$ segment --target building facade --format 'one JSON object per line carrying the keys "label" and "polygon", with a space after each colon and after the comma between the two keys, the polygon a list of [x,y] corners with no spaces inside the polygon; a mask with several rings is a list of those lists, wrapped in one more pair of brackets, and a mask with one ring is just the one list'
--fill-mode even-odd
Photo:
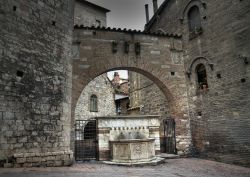
{"label": "building facade", "polygon": [[[176,148],[178,154],[202,157],[225,162],[250,166],[249,136],[250,128],[249,110],[250,104],[249,83],[250,37],[250,2],[245,0],[212,1],[192,0],[165,0],[153,17],[147,24],[144,32],[129,30],[75,26],[73,34],[73,1],[59,0],[54,3],[47,1],[24,1],[0,1],[0,19],[1,24],[0,63],[0,118],[1,122],[0,137],[0,165],[5,167],[38,166],[59,166],[72,164],[74,158],[72,148],[76,106],[82,92],[89,82],[103,73],[117,68],[128,69],[144,75],[153,81],[166,97],[166,110],[170,118],[175,121],[176,129]],[[148,109],[157,105],[159,101],[153,102],[150,95],[155,92],[153,87],[148,92],[142,95],[147,99]],[[93,111],[97,108],[94,104],[98,97],[90,96],[89,100],[93,103]],[[106,130],[99,133],[101,137],[110,132]],[[71,54],[72,37],[74,52],[72,58]],[[148,111],[144,105],[144,112]]]}
{"label": "building facade", "polygon": [[115,95],[114,90],[111,83],[108,78],[106,74],[102,74],[104,75],[99,76],[93,80],[85,87],[80,96],[76,107],[75,115],[75,119],[78,120],[86,120],[97,117],[104,116],[112,116],[116,115],[116,111],[114,93]]}
{"label": "building facade", "polygon": [[[202,156],[226,162],[249,165],[250,161],[245,158],[250,156],[249,148],[250,144],[249,139],[250,126],[249,111],[247,111],[250,106],[249,98],[250,98],[249,90],[250,86],[249,77],[250,36],[250,23],[249,19],[250,15],[249,11],[250,5],[249,1],[239,1],[235,0],[227,1],[211,1],[189,0],[180,1],[176,0],[168,0],[163,3],[154,16],[145,27],[145,31],[155,32],[160,31],[166,33],[171,33],[176,32],[182,35],[183,47],[183,51],[174,51],[176,56],[183,52],[184,54],[184,71],[186,74],[186,81],[188,89],[188,97],[190,121],[193,147],[195,152]],[[178,75],[173,68],[173,74]]]}
{"label": "building facade", "polygon": [[[106,74],[102,74],[94,79],[85,87],[80,96],[76,107],[75,116],[75,120],[86,120],[100,116],[115,115],[115,105],[114,90],[111,83],[108,78]],[[88,27],[92,26],[99,27],[105,27],[107,22],[106,14],[109,10],[97,5],[87,1],[83,0],[75,0],[74,19],[74,24],[78,24],[83,25]],[[72,54],[73,52],[73,58],[79,57],[76,52],[77,48],[73,45]]]}
{"label": "building facade", "polygon": [[151,115],[160,115],[162,119],[169,117],[167,107],[167,99],[165,96],[155,83],[143,75],[135,72],[129,72],[130,87],[129,92],[129,96],[130,102],[128,112],[129,110],[129,114]]}
{"label": "building facade", "polygon": [[117,115],[124,115],[128,114],[128,110],[129,100],[129,83],[128,79],[121,78],[118,72],[114,72],[114,76],[112,80],[111,81],[113,87],[115,91],[115,95],[116,111]]}

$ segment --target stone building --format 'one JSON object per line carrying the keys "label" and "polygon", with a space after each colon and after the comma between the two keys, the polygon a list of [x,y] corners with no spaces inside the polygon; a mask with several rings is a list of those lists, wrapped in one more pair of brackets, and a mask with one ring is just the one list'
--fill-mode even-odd
{"label": "stone building", "polygon": [[[155,15],[147,24],[144,31],[95,27],[73,26],[73,16],[74,2],[69,0],[47,1],[19,1],[9,0],[0,2],[0,21],[1,25],[0,48],[0,118],[1,122],[0,137],[0,165],[5,167],[36,166],[55,166],[70,165],[75,158],[73,154],[76,106],[82,92],[89,82],[101,74],[114,69],[127,69],[140,73],[152,80],[162,92],[166,98],[166,105],[167,115],[175,122],[176,152],[181,155],[195,155],[220,161],[249,166],[250,146],[249,138],[250,126],[249,112],[250,102],[249,85],[250,37],[250,2],[245,0],[214,1],[196,0],[167,0],[155,11]],[[98,137],[109,135],[112,130],[106,129],[99,132]],[[160,130],[156,127],[146,129],[154,134]],[[104,150],[103,156],[108,157],[110,151]],[[156,105],[149,98],[147,104]],[[72,42],[74,50],[73,57],[71,55]],[[144,95],[151,95],[151,91]]]}
{"label": "stone building", "polygon": [[[250,27],[249,14],[250,5],[249,1],[239,1],[235,0],[227,1],[211,1],[189,0],[180,1],[174,0],[169,0],[164,2],[160,8],[155,13],[152,19],[145,25],[145,32],[154,32],[175,33],[182,34],[182,41],[183,51],[177,50],[172,54],[177,56],[183,52],[184,60],[184,67],[182,72],[185,72],[185,78],[187,86],[189,117],[190,115],[190,128],[194,152],[202,156],[225,162],[249,165],[250,163],[249,159],[250,155],[249,148],[250,144],[248,135],[250,131],[250,126],[249,111],[247,111],[250,106],[249,98],[250,98],[249,90],[250,86],[249,78],[250,42]],[[172,67],[173,77],[180,75]]]}
{"label": "stone building", "polygon": [[116,111],[117,115],[126,115],[127,113],[128,106],[129,102],[129,94],[128,96],[129,90],[129,83],[128,79],[121,78],[118,72],[114,72],[114,76],[112,80],[111,81],[113,87],[115,91],[115,97]]}
{"label": "stone building", "polygon": [[[97,150],[98,144],[96,143],[97,137],[96,138],[97,127],[99,123],[97,125],[96,119],[97,117],[114,116],[116,115],[116,109],[114,95],[114,90],[111,83],[106,74],[104,74],[99,76],[93,80],[84,88],[78,101],[76,106],[75,113],[75,131],[74,144],[75,160],[79,161],[82,160],[83,154],[85,160],[95,159],[99,153]],[[99,137],[99,144],[101,140]]]}
{"label": "stone building", "polygon": [[114,90],[111,83],[105,73],[104,75],[99,76],[93,80],[85,87],[80,96],[76,107],[75,115],[75,119],[78,120],[89,120],[87,119],[103,116],[112,116],[116,115],[116,111],[114,95]]}
{"label": "stone building", "polygon": [[[94,79],[85,87],[80,96],[77,105],[75,113],[75,120],[87,120],[99,116],[116,115],[115,108],[114,89],[106,74],[102,74]],[[75,0],[74,19],[74,24],[80,24],[86,26],[106,27],[107,20],[106,18],[106,14],[109,10],[100,6],[84,0]],[[77,49],[73,47],[73,59],[78,57],[75,52]]]}
{"label": "stone building", "polygon": [[110,10],[85,0],[77,0],[75,1],[74,16],[74,24],[82,25],[87,26],[92,26],[99,27],[97,26],[104,27],[102,26],[106,27],[107,22],[106,21],[106,14],[111,11]]}
{"label": "stone building", "polygon": [[131,72],[128,73],[130,82],[129,91],[129,110],[128,108],[129,114],[140,114],[141,107],[143,106],[140,99],[141,99],[140,75],[139,73]]}
{"label": "stone building", "polygon": [[129,83],[128,79],[125,79],[120,77],[118,72],[114,72],[114,77],[111,81],[111,82],[113,86],[116,91],[116,93],[119,93],[128,94],[129,90]]}
{"label": "stone building", "polygon": [[129,98],[128,94],[120,93],[116,93],[115,96],[116,112],[119,115],[127,115],[128,113]]}

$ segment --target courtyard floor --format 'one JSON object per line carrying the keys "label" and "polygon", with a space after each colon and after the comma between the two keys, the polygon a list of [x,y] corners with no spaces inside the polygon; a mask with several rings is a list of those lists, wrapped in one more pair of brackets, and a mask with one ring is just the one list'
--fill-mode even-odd
{"label": "courtyard floor", "polygon": [[250,168],[246,168],[238,166],[225,164],[212,161],[205,160],[192,158],[187,158],[183,159],[170,159],[166,160],[166,163],[155,166],[133,167],[115,166],[107,165],[100,163],[77,163],[70,167],[44,168],[30,168],[8,169],[0,168],[0,177],[250,177]]}

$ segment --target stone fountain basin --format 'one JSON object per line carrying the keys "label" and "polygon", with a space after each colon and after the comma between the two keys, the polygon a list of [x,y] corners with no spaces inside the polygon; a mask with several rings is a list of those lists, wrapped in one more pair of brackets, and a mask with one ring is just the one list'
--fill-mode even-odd
{"label": "stone fountain basin", "polygon": [[147,162],[151,161],[155,159],[155,139],[149,138],[145,139],[124,139],[112,141],[110,141],[111,155],[112,160],[113,162],[122,163],[130,163]]}

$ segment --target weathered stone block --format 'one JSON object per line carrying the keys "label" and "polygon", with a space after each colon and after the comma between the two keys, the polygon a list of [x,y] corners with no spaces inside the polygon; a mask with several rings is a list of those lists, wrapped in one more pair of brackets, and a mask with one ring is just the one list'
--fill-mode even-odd
{"label": "weathered stone block", "polygon": [[14,154],[14,158],[20,158],[24,157],[24,154],[22,153],[17,153],[19,154]]}
{"label": "weathered stone block", "polygon": [[63,161],[54,161],[54,166],[57,167],[62,166],[63,165]]}
{"label": "weathered stone block", "polygon": [[4,166],[4,168],[12,168],[14,165],[11,163],[5,163]]}
{"label": "weathered stone block", "polygon": [[69,160],[64,160],[63,163],[65,166],[69,166],[72,165],[73,162],[72,159],[67,159]]}
{"label": "weathered stone block", "polygon": [[4,112],[3,117],[5,119],[10,119],[8,120],[14,119],[14,113],[12,112]]}
{"label": "weathered stone block", "polygon": [[20,137],[22,138],[18,138],[18,142],[21,143],[27,143],[28,140],[27,137]]}
{"label": "weathered stone block", "polygon": [[25,158],[17,158],[16,160],[16,164],[17,162],[18,164],[27,162],[27,159]]}

